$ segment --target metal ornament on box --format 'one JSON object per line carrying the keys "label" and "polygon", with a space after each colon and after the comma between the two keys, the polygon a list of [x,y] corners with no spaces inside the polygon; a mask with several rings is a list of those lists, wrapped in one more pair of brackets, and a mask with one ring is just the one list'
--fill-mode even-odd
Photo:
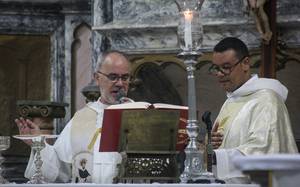
{"label": "metal ornament on box", "polygon": [[188,109],[187,133],[190,139],[189,143],[185,149],[186,156],[184,172],[180,176],[181,183],[210,183],[214,181],[214,178],[212,173],[206,171],[204,167],[204,151],[202,148],[200,151],[197,140],[199,133],[199,123],[197,119],[196,104],[196,99],[195,80],[194,73],[195,67],[194,67],[197,62],[197,58],[199,58],[202,54],[200,51],[202,45],[203,35],[203,28],[201,23],[200,14],[200,10],[204,0],[176,0],[179,11],[178,39],[180,47],[182,51],[178,56],[183,59],[186,66],[188,83],[188,103],[189,111]]}
{"label": "metal ornament on box", "polygon": [[131,110],[123,111],[122,114],[119,139],[118,150],[122,155],[122,162],[119,166],[119,171],[118,175],[114,180],[115,183],[145,183],[160,182],[165,183],[174,182],[178,182],[178,167],[176,157],[176,151],[178,128],[178,122],[180,119],[180,111],[174,110],[163,110],[149,109],[147,110]]}

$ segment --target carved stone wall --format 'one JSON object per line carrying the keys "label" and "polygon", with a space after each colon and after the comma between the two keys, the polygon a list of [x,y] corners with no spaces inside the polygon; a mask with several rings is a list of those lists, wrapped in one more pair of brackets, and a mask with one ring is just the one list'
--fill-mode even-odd
{"label": "carved stone wall", "polygon": [[74,38],[75,40],[72,47],[72,65],[71,69],[72,79],[72,86],[71,90],[72,96],[72,106],[71,110],[72,114],[73,114],[80,109],[83,108],[86,103],[86,99],[81,92],[83,88],[89,84],[93,78],[91,54],[92,50],[91,49],[91,29],[86,24],[82,24],[77,27],[74,34],[75,36]]}
{"label": "carved stone wall", "polygon": [[[42,99],[48,99],[50,96],[50,62],[49,58],[50,54],[50,41],[48,36],[32,36],[0,35],[0,54],[1,58],[0,67],[0,101],[1,105],[0,110],[1,115],[0,116],[0,135],[14,135],[19,133],[17,127],[13,122],[17,115],[16,100],[28,98],[39,100]],[[8,158],[7,163],[7,167],[11,169],[6,174],[14,174],[14,180],[22,180],[23,176],[23,171],[19,171],[24,169],[27,163],[25,159],[30,152],[30,148],[23,143],[15,139],[11,139],[11,146],[9,150],[5,151],[4,155]],[[18,168],[13,165],[17,157],[19,160]]]}
{"label": "carved stone wall", "polygon": [[[173,0],[116,0],[112,1],[112,7],[102,0],[94,0],[94,20],[93,25],[94,30],[108,36],[109,40],[109,46],[114,49],[117,49],[131,53],[151,53],[155,52],[160,53],[169,52],[173,53],[178,51],[177,38],[178,11],[176,5]],[[247,10],[246,5],[243,0],[206,0],[203,5],[201,12],[204,28],[204,35],[203,50],[211,50],[215,43],[225,36],[237,36],[245,41],[251,48],[257,48],[260,44],[260,39],[255,27],[254,20]],[[299,46],[299,37],[296,37],[299,32],[299,19],[300,15],[298,14],[300,2],[296,0],[290,0],[288,1],[278,1],[278,22],[281,33],[281,37],[289,46]]]}
{"label": "carved stone wall", "polygon": [[[29,51],[29,58],[14,59],[19,57],[15,54],[11,55],[11,59],[1,60],[0,72],[6,69],[1,67],[7,67],[18,71],[11,74],[0,74],[0,78],[4,77],[4,84],[0,84],[7,90],[14,90],[14,87],[25,87],[25,94],[5,93],[10,96],[5,105],[1,105],[0,110],[5,112],[5,123],[5,127],[1,126],[1,134],[6,135],[12,135],[17,133],[16,126],[13,121],[16,116],[16,110],[12,111],[16,106],[15,100],[20,99],[41,99],[58,102],[71,103],[71,65],[72,61],[71,48],[73,41],[75,40],[74,31],[79,25],[84,24],[91,25],[91,16],[90,9],[91,5],[89,0],[74,0],[70,1],[50,0],[16,0],[12,1],[0,0],[0,35],[6,37],[37,37],[46,38],[48,42],[41,43],[41,41],[33,47],[23,47],[19,53],[27,54],[24,52]],[[29,151],[27,146],[23,143],[15,144],[18,140],[12,140],[12,147],[5,154],[6,160],[4,164],[7,170],[5,173],[11,181],[20,182],[24,181],[23,175],[26,164]],[[13,60],[34,63],[34,68],[28,69],[28,75],[31,81],[25,82],[29,79],[20,78],[21,83],[17,84],[12,83],[13,79],[9,79],[10,76],[20,76],[25,75],[24,72],[16,67]],[[66,123],[71,118],[70,104],[64,119],[55,120],[55,133],[60,133]],[[14,43],[11,49],[13,50],[17,47],[21,47]],[[42,49],[46,49],[47,54],[40,52]],[[22,155],[18,155],[15,150],[21,151]],[[1,45],[0,50],[6,54],[5,52]],[[38,83],[43,81],[43,85]],[[30,40],[28,44],[33,43]]]}
{"label": "carved stone wall", "polygon": [[[72,44],[75,39],[73,33],[77,26],[84,23],[88,25],[91,25],[90,1],[83,0],[65,1],[29,1],[31,0],[19,1],[16,0],[12,2],[0,1],[0,34],[36,35],[48,36],[50,39],[50,62],[51,66],[50,71],[50,78],[51,82],[50,87],[50,100],[53,101],[71,103],[71,56],[71,48]],[[57,132],[60,132],[66,122],[70,117],[70,109],[67,110],[66,120],[63,120],[57,123]]]}

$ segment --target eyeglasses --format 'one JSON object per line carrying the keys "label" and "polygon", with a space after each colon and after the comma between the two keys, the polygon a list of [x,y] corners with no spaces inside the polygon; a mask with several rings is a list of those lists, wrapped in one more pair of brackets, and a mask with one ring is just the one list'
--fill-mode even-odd
{"label": "eyeglasses", "polygon": [[96,72],[103,75],[111,81],[113,82],[117,82],[120,78],[123,82],[129,81],[130,77],[130,76],[129,74],[125,74],[119,75],[114,73],[106,74],[99,71]]}
{"label": "eyeglasses", "polygon": [[211,65],[208,71],[210,72],[208,73],[215,75],[219,72],[220,72],[224,75],[228,75],[233,71],[234,67],[235,67],[244,60],[247,56],[244,56],[233,65],[231,66],[223,65],[225,66],[218,66],[214,64]]}

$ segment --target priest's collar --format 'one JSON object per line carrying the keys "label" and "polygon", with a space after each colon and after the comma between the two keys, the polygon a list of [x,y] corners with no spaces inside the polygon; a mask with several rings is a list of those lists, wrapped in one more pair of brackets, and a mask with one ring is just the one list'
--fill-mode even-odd
{"label": "priest's collar", "polygon": [[96,111],[98,113],[109,106],[110,105],[104,104],[100,101],[100,97],[97,101],[93,102],[91,102],[87,103],[87,106],[92,109]]}
{"label": "priest's collar", "polygon": [[262,89],[268,89],[273,91],[276,93],[285,101],[287,97],[288,93],[288,91],[286,87],[277,80],[275,79],[263,78],[259,78],[257,74],[253,74],[251,78],[249,80],[236,90],[232,92],[227,92],[227,97],[230,98],[235,98],[245,96]]}

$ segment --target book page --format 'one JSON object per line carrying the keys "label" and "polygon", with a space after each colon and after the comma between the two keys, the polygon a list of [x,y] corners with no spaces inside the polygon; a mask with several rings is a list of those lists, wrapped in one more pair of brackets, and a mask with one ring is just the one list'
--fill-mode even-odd
{"label": "book page", "polygon": [[154,106],[154,108],[169,109],[177,109],[184,110],[188,110],[188,107],[186,106],[175,105],[162,103],[156,103],[152,105]]}
{"label": "book page", "polygon": [[187,110],[188,108],[187,106],[171,105],[173,104],[157,103],[153,104],[146,102],[133,102],[131,103],[126,103],[122,104],[112,105],[106,108],[107,109],[146,109],[150,107],[151,106],[153,106],[153,108],[162,109],[172,109]]}
{"label": "book page", "polygon": [[133,102],[131,103],[126,103],[114,105],[112,105],[106,108],[107,109],[147,109],[151,104],[147,102]]}

